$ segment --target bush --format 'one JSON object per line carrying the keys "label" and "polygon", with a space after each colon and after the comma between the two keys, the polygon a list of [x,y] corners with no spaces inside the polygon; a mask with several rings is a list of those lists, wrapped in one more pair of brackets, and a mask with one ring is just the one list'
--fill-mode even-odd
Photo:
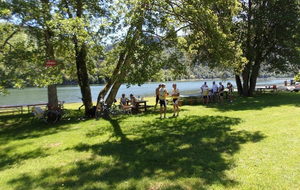
{"label": "bush", "polygon": [[300,82],[300,73],[296,74],[298,75],[295,75],[294,79],[296,82]]}

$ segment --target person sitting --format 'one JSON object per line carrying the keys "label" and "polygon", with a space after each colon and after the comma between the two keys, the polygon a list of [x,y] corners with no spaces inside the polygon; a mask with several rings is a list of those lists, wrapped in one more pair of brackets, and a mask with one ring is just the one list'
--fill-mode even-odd
{"label": "person sitting", "polygon": [[132,94],[130,94],[130,103],[133,111],[136,112],[138,111],[138,106],[136,97]]}
{"label": "person sitting", "polygon": [[126,98],[125,94],[122,94],[122,97],[120,99],[120,105],[125,106],[129,105],[128,104],[128,100],[129,102],[128,98]]}
{"label": "person sitting", "polygon": [[127,113],[128,111],[130,114],[132,106],[128,105],[129,100],[130,99],[126,98],[125,94],[122,94],[122,97],[120,99],[120,109]]}

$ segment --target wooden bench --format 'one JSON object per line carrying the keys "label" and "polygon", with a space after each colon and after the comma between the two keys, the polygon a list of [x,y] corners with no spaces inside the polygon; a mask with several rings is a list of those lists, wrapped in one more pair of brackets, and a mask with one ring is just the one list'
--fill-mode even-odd
{"label": "wooden bench", "polygon": [[[24,110],[24,106],[26,108],[27,106],[27,113],[31,113],[32,112],[32,108],[38,106],[43,106],[45,107],[49,104],[47,103],[39,103],[35,104],[28,104],[12,105],[0,105],[0,114],[12,113],[14,114],[16,112],[23,114]],[[59,106],[62,110],[63,108],[64,101],[59,101]]]}
{"label": "wooden bench", "polygon": [[0,114],[7,113],[12,113],[14,114],[16,112],[23,114],[23,106],[25,105],[2,105],[4,106],[0,106]]}

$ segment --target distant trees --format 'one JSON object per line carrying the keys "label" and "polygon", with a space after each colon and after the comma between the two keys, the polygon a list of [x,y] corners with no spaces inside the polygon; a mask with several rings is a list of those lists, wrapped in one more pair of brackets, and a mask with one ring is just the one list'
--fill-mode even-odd
{"label": "distant trees", "polygon": [[299,24],[300,17],[299,0],[248,0],[246,1],[241,1],[242,8],[234,21],[235,26],[233,31],[236,37],[236,41],[241,44],[243,55],[247,58],[247,62],[243,68],[241,73],[236,72],[236,80],[238,88],[240,94],[246,96],[252,96],[260,70],[263,65],[271,71],[285,72],[293,69],[299,67],[300,59],[300,53],[299,49],[300,45],[299,40],[300,31]]}
{"label": "distant trees", "polygon": [[[299,63],[299,43],[300,39],[299,28],[299,0],[230,0],[226,1],[172,0],[110,0],[106,1],[92,0],[28,0],[24,1],[14,0],[0,1],[0,14],[2,21],[0,25],[0,72],[1,76],[0,85],[0,92],[4,92],[4,86],[11,86],[20,87],[28,84],[38,86],[52,86],[61,82],[63,78],[69,80],[77,79],[81,92],[86,111],[92,107],[92,98],[89,83],[96,80],[105,79],[106,85],[99,93],[98,99],[105,96],[109,105],[116,95],[121,84],[141,84],[150,80],[182,77],[191,74],[197,77],[201,75],[208,77],[213,75],[204,68],[214,68],[223,71],[224,77],[230,76],[230,70],[234,73],[240,95],[251,96],[255,87],[257,78],[261,69],[273,71],[281,71],[290,70]],[[57,67],[45,68],[44,64],[46,59],[56,59],[59,63]]]}

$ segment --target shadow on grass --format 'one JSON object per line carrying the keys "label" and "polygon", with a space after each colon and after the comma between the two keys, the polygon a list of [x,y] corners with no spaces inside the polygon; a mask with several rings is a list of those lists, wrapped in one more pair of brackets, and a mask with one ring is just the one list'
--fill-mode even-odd
{"label": "shadow on grass", "polygon": [[21,140],[23,139],[38,138],[43,136],[57,133],[61,131],[69,130],[69,125],[80,122],[77,112],[73,112],[69,114],[68,118],[64,118],[64,119],[55,124],[47,124],[41,120],[35,119],[30,114],[18,115],[8,115],[0,116],[0,145],[3,144],[9,143],[9,141]]}
{"label": "shadow on grass", "polygon": [[[21,153],[15,151],[18,146],[19,148],[20,144],[16,147],[15,145],[12,145],[1,150],[0,155],[0,171],[7,169],[11,167],[16,167],[16,164],[20,164],[25,161],[31,159],[40,158],[48,156],[48,155],[45,150],[46,149],[41,148],[37,148],[33,150],[26,151]],[[30,143],[23,143],[22,146],[23,146]]]}
{"label": "shadow on grass", "polygon": [[[37,176],[29,173],[17,177],[9,182],[9,184],[19,190],[44,188],[42,189],[58,189],[63,187],[63,189],[83,189],[87,190],[96,189],[117,189],[122,184],[127,183],[126,189],[199,189],[205,189],[206,185],[217,184],[221,184],[224,186],[235,186],[238,182],[226,176],[225,171],[234,167],[234,161],[231,156],[240,150],[241,144],[252,142],[257,142],[263,139],[264,135],[259,132],[252,133],[245,131],[237,131],[232,129],[232,126],[239,124],[241,120],[237,118],[224,117],[220,116],[190,116],[190,117],[166,119],[167,120],[158,120],[138,125],[125,135],[122,130],[118,131],[120,127],[117,120],[111,121],[111,125],[117,129],[113,131],[121,134],[127,140],[113,140],[97,144],[90,144],[80,143],[72,149],[79,152],[91,152],[93,156],[89,160],[84,160],[62,167],[44,169]],[[167,181],[169,183],[159,188],[153,187],[154,182]],[[196,181],[187,181],[192,179]]]}

